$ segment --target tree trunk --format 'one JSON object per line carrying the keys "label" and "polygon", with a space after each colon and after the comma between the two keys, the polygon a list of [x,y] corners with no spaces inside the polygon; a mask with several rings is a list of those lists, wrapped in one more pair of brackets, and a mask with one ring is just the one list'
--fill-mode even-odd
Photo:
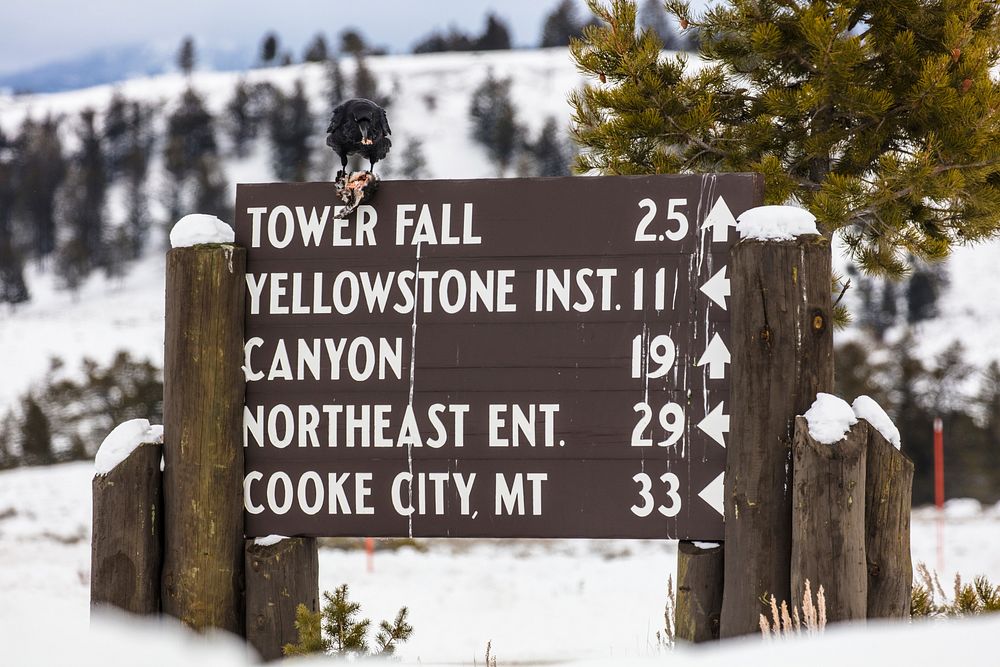
{"label": "tree trunk", "polygon": [[865,620],[867,610],[868,582],[865,554],[865,506],[866,452],[869,434],[869,423],[860,421],[852,427],[844,439],[832,445],[817,442],[810,436],[806,419],[800,416],[796,420],[794,455],[791,580],[792,603],[798,604],[802,600],[807,579],[815,593],[824,588],[826,603],[826,616],[829,622]]}
{"label": "tree trunk", "polygon": [[92,483],[93,499],[93,516],[91,578],[91,608],[109,604],[132,614],[158,614],[160,610],[160,579],[162,560],[162,542],[161,446],[155,442],[141,445],[106,475],[95,475]]}
{"label": "tree trunk", "polygon": [[870,426],[867,451],[865,515],[866,531],[866,551],[868,578],[867,617],[906,619],[910,616],[911,594],[913,576],[910,546],[910,530],[912,487],[914,464],[884,438],[876,428]]}
{"label": "tree trunk", "polygon": [[724,561],[724,546],[718,543],[714,547],[702,548],[692,542],[680,541],[678,549],[677,582],[677,595],[675,617],[676,639],[696,643],[719,639],[723,591]]}
{"label": "tree trunk", "polygon": [[791,539],[791,451],[794,417],[807,411],[818,392],[833,390],[833,350],[831,326],[831,255],[829,243],[819,236],[804,236],[792,241],[740,241],[732,251],[732,435],[727,451],[725,482],[725,586],[721,624],[722,638],[759,632],[759,614],[766,610],[760,600],[772,594],[779,599],[789,598]]}
{"label": "tree trunk", "polygon": [[164,390],[164,453],[165,549],[162,588],[163,610],[196,629],[216,627],[241,635],[244,630],[242,603],[244,549],[242,487],[244,468],[240,428],[244,398],[243,351],[245,249],[230,246],[206,245],[171,250],[167,255]]}
{"label": "tree trunk", "polygon": [[259,653],[263,660],[270,661],[283,657],[282,648],[286,643],[297,643],[298,635],[294,624],[297,605],[304,604],[311,612],[319,609],[318,577],[319,573],[317,544],[315,538],[286,538],[273,545],[258,545],[251,539],[246,540],[246,636],[248,641]]}

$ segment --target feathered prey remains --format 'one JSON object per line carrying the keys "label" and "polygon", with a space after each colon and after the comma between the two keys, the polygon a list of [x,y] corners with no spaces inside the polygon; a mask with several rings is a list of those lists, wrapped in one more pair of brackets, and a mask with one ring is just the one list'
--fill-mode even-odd
{"label": "feathered prey remains", "polygon": [[[372,171],[376,162],[387,156],[391,143],[389,137],[391,133],[385,110],[374,102],[363,98],[355,98],[343,102],[334,109],[328,129],[327,144],[340,156],[342,167],[335,179],[338,197],[348,205],[337,217],[344,218],[373,195],[378,185],[378,178]],[[370,161],[370,171],[349,175],[346,170],[350,155],[359,155]]]}

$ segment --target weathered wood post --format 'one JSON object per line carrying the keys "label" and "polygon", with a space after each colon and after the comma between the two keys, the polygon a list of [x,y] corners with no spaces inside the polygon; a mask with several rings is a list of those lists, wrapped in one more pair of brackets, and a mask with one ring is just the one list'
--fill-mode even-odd
{"label": "weathered wood post", "polygon": [[794,417],[806,411],[818,392],[833,389],[833,350],[831,316],[831,254],[828,240],[818,235],[805,235],[791,241],[742,240],[732,250],[732,421],[725,476],[725,586],[721,624],[722,638],[758,632],[762,597],[772,594],[780,600],[790,597],[791,519],[791,451]]}
{"label": "weathered wood post", "polygon": [[134,614],[157,614],[160,610],[160,580],[162,560],[162,527],[161,462],[162,448],[158,442],[139,445],[127,458],[105,474],[96,474],[92,482],[93,500],[93,522],[91,568],[91,608],[108,604]]}
{"label": "weathered wood post", "polygon": [[844,439],[832,444],[819,443],[810,435],[808,421],[802,416],[796,418],[793,464],[793,509],[792,518],[791,601],[801,604],[807,579],[813,591],[825,588],[826,616],[830,622],[863,620],[866,616],[868,584],[865,550],[865,494],[866,452],[869,435],[869,424],[861,420],[851,427]]}
{"label": "weathered wood post", "polygon": [[894,447],[876,428],[870,426],[867,446],[865,508],[866,552],[868,580],[867,618],[909,618],[913,575],[910,548],[910,524],[914,465],[911,460]]}
{"label": "weathered wood post", "polygon": [[722,544],[681,541],[678,546],[677,589],[675,616],[675,631],[677,639],[697,643],[718,639],[719,635],[723,593],[724,549]]}
{"label": "weathered wood post", "polygon": [[216,627],[241,635],[244,630],[242,606],[244,549],[243,530],[243,450],[240,429],[244,396],[243,354],[245,249],[215,244],[172,249],[167,253],[164,388],[164,493],[165,549],[162,582],[162,610],[196,629]]}
{"label": "weathered wood post", "polygon": [[252,539],[246,540],[245,560],[246,582],[246,638],[265,661],[280,659],[283,655],[282,648],[285,644],[298,642],[298,635],[294,624],[297,605],[304,604],[311,612],[319,609],[318,577],[319,573],[317,544],[315,538],[286,538],[273,543],[266,541],[259,543]]}

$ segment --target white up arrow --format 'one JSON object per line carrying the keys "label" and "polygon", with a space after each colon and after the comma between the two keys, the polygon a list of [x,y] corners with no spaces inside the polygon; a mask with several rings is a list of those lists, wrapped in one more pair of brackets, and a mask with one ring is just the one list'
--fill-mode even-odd
{"label": "white up arrow", "polygon": [[696,364],[698,366],[709,365],[709,379],[721,379],[725,377],[725,364],[731,363],[731,357],[730,352],[722,340],[718,333],[716,333],[706,348],[703,354]]}
{"label": "white up arrow", "polygon": [[704,220],[701,226],[702,229],[712,229],[712,242],[724,242],[728,240],[728,231],[730,227],[736,228],[737,222],[730,209],[722,197],[720,196]]}
{"label": "white up arrow", "polygon": [[720,514],[724,516],[724,473],[720,473],[720,475],[716,478],[697,495],[701,498]]}
{"label": "white up arrow", "polygon": [[730,416],[723,413],[724,409],[724,402],[720,402],[717,406],[708,413],[703,420],[701,420],[696,426],[705,433],[721,446],[726,447],[724,434],[729,432],[730,426]]}
{"label": "white up arrow", "polygon": [[704,293],[715,303],[724,310],[727,310],[727,306],[726,297],[731,296],[731,282],[726,276],[727,267],[723,265],[722,269],[712,276],[700,289]]}

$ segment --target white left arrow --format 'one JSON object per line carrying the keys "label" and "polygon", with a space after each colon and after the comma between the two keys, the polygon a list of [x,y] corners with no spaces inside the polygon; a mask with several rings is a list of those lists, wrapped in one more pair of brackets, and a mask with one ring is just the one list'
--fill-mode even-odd
{"label": "white left arrow", "polygon": [[721,515],[724,516],[724,473],[720,473],[720,475],[716,478],[698,494],[700,497]]}
{"label": "white left arrow", "polygon": [[724,199],[720,196],[704,220],[701,226],[702,229],[712,229],[712,242],[724,242],[728,240],[729,230],[730,227],[735,228],[737,224],[736,220]]}
{"label": "white left arrow", "polygon": [[721,446],[725,448],[726,446],[724,434],[728,433],[730,428],[730,416],[724,413],[724,402],[720,402],[717,406],[708,413],[703,420],[701,420],[696,426],[705,433]]}
{"label": "white left arrow", "polygon": [[710,379],[721,379],[725,377],[725,364],[731,363],[731,357],[730,352],[722,340],[718,333],[716,333],[706,348],[703,354],[696,364],[698,366],[708,365]]}
{"label": "white left arrow", "polygon": [[710,299],[724,310],[727,310],[727,306],[726,297],[731,296],[731,282],[726,276],[727,267],[723,266],[720,271],[715,274],[704,284],[700,287],[700,291],[707,295]]}

